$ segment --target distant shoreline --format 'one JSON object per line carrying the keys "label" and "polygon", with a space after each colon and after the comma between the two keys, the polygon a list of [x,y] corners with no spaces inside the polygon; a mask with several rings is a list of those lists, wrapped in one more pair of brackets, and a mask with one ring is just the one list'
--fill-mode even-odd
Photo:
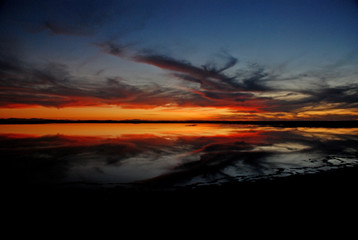
{"label": "distant shoreline", "polygon": [[12,118],[7,119],[0,119],[0,124],[41,124],[64,123],[62,124],[71,123],[119,123],[142,124],[174,124],[178,123],[187,124],[238,124],[242,125],[245,124],[265,126],[284,127],[315,127],[338,128],[349,128],[358,127],[358,121],[207,121],[193,120],[179,121],[163,120],[159,121],[141,120],[66,120],[44,119],[34,119]]}

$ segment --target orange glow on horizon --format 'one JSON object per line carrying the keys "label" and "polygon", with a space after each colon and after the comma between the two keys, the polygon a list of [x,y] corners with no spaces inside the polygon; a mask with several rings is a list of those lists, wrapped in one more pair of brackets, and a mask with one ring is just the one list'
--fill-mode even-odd
{"label": "orange glow on horizon", "polygon": [[130,119],[153,120],[214,120],[218,117],[223,116],[228,116],[232,114],[230,108],[202,107],[159,107],[151,109],[124,108],[108,105],[109,106],[95,107],[77,107],[55,108],[42,107],[14,108],[0,108],[0,118],[33,118],[56,119],[81,120],[126,120]]}
{"label": "orange glow on horizon", "polygon": [[0,118],[37,118],[48,119],[71,120],[131,120],[135,119],[142,120],[150,120],[154,121],[165,120],[179,121],[184,120],[201,120],[205,121],[216,120],[229,120],[246,121],[255,120],[259,121],[266,120],[358,120],[358,109],[328,109],[322,106],[322,110],[318,108],[314,109],[310,108],[302,109],[298,112],[268,112],[262,111],[257,107],[249,106],[235,107],[158,107],[149,109],[135,108],[124,108],[113,105],[105,105],[103,106],[71,107],[58,108],[37,106],[36,107],[18,108],[0,108]]}

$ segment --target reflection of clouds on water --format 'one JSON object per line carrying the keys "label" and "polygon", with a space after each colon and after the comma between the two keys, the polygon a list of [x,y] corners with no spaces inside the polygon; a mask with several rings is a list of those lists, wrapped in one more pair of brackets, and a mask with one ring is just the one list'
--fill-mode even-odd
{"label": "reflection of clouds on water", "polygon": [[337,140],[344,140],[348,139],[357,140],[358,142],[358,128],[331,128],[333,129],[327,128],[301,128],[303,127],[299,128],[294,132],[296,133],[311,139],[319,139],[320,141]]}
{"label": "reflection of clouds on water", "polygon": [[243,130],[238,127],[238,131],[232,131],[232,134],[202,135],[198,134],[182,135],[127,134],[111,138],[105,138],[97,136],[80,136],[52,135],[38,136],[14,134],[0,134],[0,146],[2,154],[7,161],[2,163],[7,165],[12,177],[8,181],[23,183],[35,184],[94,183],[104,186],[108,184],[145,183],[174,185],[201,184],[210,184],[225,181],[246,181],[257,178],[301,174],[349,165],[357,165],[357,131],[346,129],[337,131],[330,129],[326,132],[322,129],[289,129],[258,128],[252,127]]}
{"label": "reflection of clouds on water", "polygon": [[307,146],[297,143],[277,143],[279,144],[274,144],[267,146],[257,146],[252,150],[255,151],[274,152],[292,152],[299,151],[310,148],[311,147]]}

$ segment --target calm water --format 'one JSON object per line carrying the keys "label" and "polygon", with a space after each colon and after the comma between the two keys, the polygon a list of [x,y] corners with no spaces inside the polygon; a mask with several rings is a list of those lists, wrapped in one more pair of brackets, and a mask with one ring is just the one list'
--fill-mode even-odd
{"label": "calm water", "polygon": [[13,184],[30,185],[101,187],[128,186],[143,184],[156,184],[170,188],[181,186],[196,186],[224,183],[230,181],[253,181],[264,178],[283,177],[295,174],[305,174],[358,164],[358,128],[280,128],[245,125],[185,124],[40,124],[38,125],[0,125],[0,146],[3,164],[7,165],[8,182]]}

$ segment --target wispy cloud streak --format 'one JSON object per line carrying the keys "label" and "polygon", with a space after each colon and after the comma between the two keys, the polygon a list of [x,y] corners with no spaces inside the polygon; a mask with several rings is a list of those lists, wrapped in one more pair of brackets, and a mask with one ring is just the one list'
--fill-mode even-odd
{"label": "wispy cloud streak", "polygon": [[126,107],[151,108],[171,103],[186,104],[183,100],[186,95],[189,99],[193,97],[178,89],[162,88],[154,84],[150,84],[142,86],[136,86],[125,83],[120,77],[116,77],[101,79],[95,82],[88,79],[81,78],[77,78],[71,74],[65,65],[53,63],[49,67],[41,69],[33,67],[15,59],[0,60],[0,106],[5,107],[27,106],[36,105],[56,107],[77,106],[89,106],[111,104]]}

